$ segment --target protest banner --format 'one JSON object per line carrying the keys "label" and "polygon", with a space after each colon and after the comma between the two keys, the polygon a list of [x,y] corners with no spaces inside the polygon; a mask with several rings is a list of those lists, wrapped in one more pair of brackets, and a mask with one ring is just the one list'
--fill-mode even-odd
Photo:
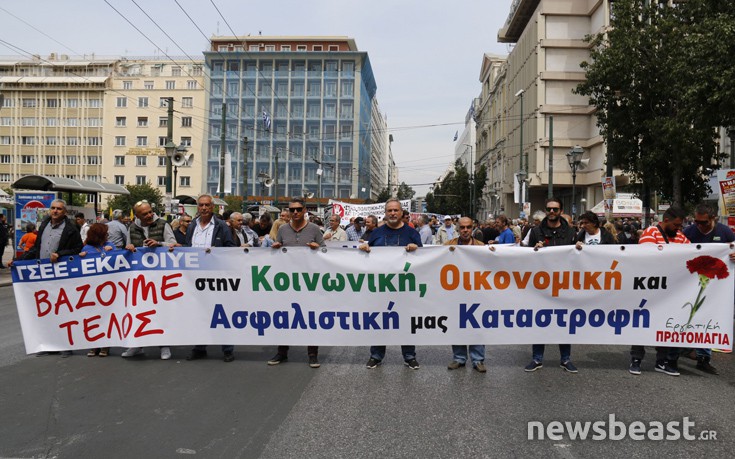
{"label": "protest banner", "polygon": [[[329,199],[329,203],[332,207],[332,213],[340,216],[341,221],[341,225],[345,226],[349,224],[352,217],[362,217],[364,218],[370,215],[374,215],[380,220],[385,216],[385,203],[363,204],[353,204],[345,202],[337,201]],[[400,202],[403,209],[410,211],[411,200],[401,200]]]}
{"label": "protest banner", "polygon": [[538,250],[510,246],[426,247],[410,253],[399,247],[374,247],[369,254],[352,248],[211,249],[140,249],[136,252],[114,251],[104,257],[66,258],[57,263],[17,262],[13,268],[14,289],[27,353],[96,347],[210,344],[264,345],[329,345],[416,344],[420,345],[565,343],[658,345],[731,349],[733,326],[733,276],[728,244],[642,246],[551,247]]}

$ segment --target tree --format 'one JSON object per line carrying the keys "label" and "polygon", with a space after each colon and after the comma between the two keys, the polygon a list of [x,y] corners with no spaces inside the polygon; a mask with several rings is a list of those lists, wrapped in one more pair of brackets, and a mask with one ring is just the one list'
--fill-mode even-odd
{"label": "tree", "polygon": [[[483,188],[487,179],[486,169],[484,165],[477,169],[473,175],[474,195],[474,199],[470,200],[470,175],[465,166],[461,161],[457,160],[453,169],[432,192],[428,193],[426,197],[427,209],[428,212],[443,214],[459,214],[469,216],[479,208],[479,204]],[[472,201],[473,205],[469,206]]]}
{"label": "tree", "polygon": [[390,199],[391,195],[390,191],[388,187],[385,187],[376,198],[375,201],[376,202],[380,203],[385,202],[389,199]]}
{"label": "tree", "polygon": [[225,207],[225,211],[230,210],[238,212],[242,211],[243,200],[243,196],[230,195],[226,195],[223,200],[227,203]]}
{"label": "tree", "polygon": [[125,213],[129,213],[137,202],[144,200],[149,202],[154,210],[159,214],[163,214],[163,196],[159,189],[154,187],[149,182],[142,185],[126,185],[125,188],[131,193],[128,195],[117,195],[108,202],[107,214],[111,210],[120,209]]}
{"label": "tree", "polygon": [[[713,84],[712,72],[724,72],[732,78],[733,70],[720,61],[725,54],[712,56],[714,52],[734,53],[735,8],[707,0],[693,0],[673,5],[645,0],[622,0],[611,3],[611,30],[588,38],[592,46],[590,61],[581,63],[586,72],[586,81],[578,86],[577,93],[589,96],[590,104],[594,106],[599,128],[608,150],[607,159],[649,190],[654,190],[680,207],[685,202],[697,202],[708,194],[707,178],[703,171],[712,170],[723,156],[717,152],[715,129],[733,118],[732,99],[724,99],[735,95],[735,79],[724,81],[718,76]],[[731,39],[717,37],[718,32]]]}
{"label": "tree", "polygon": [[397,190],[396,197],[400,200],[407,200],[411,199],[415,196],[416,192],[408,185],[404,181],[399,185]]}

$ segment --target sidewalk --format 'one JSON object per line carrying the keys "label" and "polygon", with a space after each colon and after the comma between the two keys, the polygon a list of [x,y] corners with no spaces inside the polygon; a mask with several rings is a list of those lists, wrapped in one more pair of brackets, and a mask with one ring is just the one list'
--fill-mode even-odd
{"label": "sidewalk", "polygon": [[[12,284],[10,269],[6,268],[7,269],[0,269],[0,287],[10,285]],[[4,255],[2,261],[2,266],[7,266],[8,261],[12,260],[13,254],[13,246],[9,245],[6,246]]]}

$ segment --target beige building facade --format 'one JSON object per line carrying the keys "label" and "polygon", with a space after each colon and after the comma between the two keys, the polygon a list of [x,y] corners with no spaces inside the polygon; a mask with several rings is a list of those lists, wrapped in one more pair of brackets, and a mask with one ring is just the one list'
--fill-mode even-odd
{"label": "beige building facade", "polygon": [[[578,144],[585,150],[583,159],[589,159],[588,167],[576,173],[576,215],[590,208],[602,199],[601,180],[605,172],[606,149],[596,124],[596,119],[586,97],[575,94],[574,89],[585,78],[580,63],[589,59],[589,47],[583,37],[605,30],[609,25],[609,2],[605,0],[515,0],[505,25],[498,33],[498,41],[513,45],[508,57],[484,55],[480,78],[483,85],[479,103],[477,137],[478,161],[487,165],[489,178],[483,195],[482,216],[502,213],[518,217],[521,208],[517,202],[518,173],[522,168],[527,174],[527,199],[531,204],[531,212],[542,209],[548,193],[548,180],[553,179],[554,194],[561,199],[567,212],[572,212],[572,173],[565,153]],[[554,153],[550,164],[550,145],[553,139]],[[553,117],[553,137],[550,131],[550,117]]]}

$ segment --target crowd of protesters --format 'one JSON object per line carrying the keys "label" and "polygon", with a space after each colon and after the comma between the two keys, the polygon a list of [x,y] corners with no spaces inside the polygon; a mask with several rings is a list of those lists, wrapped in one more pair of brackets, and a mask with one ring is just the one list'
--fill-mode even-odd
{"label": "crowd of protesters", "polygon": [[[572,244],[579,250],[585,245],[613,244],[728,243],[735,241],[735,236],[728,226],[718,223],[716,209],[706,204],[698,205],[689,219],[681,208],[670,207],[660,221],[644,229],[637,218],[624,218],[604,221],[591,211],[582,213],[575,222],[564,210],[561,200],[552,197],[546,200],[544,209],[534,213],[530,219],[513,219],[500,215],[481,223],[468,217],[415,215],[413,219],[396,198],[385,202],[385,215],[381,220],[374,215],[353,218],[343,227],[340,215],[328,216],[326,227],[319,216],[307,215],[305,201],[294,198],[274,222],[269,212],[256,218],[249,213],[226,211],[221,216],[215,213],[212,195],[201,195],[197,200],[197,214],[192,216],[185,213],[171,222],[157,216],[148,201],[139,201],[133,206],[134,219],[130,219],[120,210],[113,210],[110,220],[90,224],[80,212],[70,219],[64,200],[53,200],[47,216],[36,230],[35,224],[29,224],[18,248],[22,253],[20,259],[49,259],[52,263],[67,255],[91,256],[112,250],[163,247],[173,250],[177,247],[258,247],[307,246],[316,250],[328,241],[342,242],[351,241],[361,250],[368,253],[373,246],[400,246],[411,252],[428,245],[481,245],[504,244],[538,248]],[[711,363],[712,349],[682,349],[671,347],[656,347],[655,371],[678,377],[678,360],[681,355],[697,361],[696,369],[715,375],[719,373]],[[470,361],[474,370],[485,374],[485,345],[452,346],[453,359],[448,366],[449,371],[462,368]],[[640,375],[645,351],[644,346],[631,346],[629,373]],[[571,344],[559,344],[560,367],[571,374],[579,372],[571,359]],[[532,361],[524,368],[528,373],[543,368],[544,344],[533,344],[531,355]],[[367,368],[373,369],[382,364],[387,346],[371,346]],[[401,346],[405,366],[411,369],[420,369],[414,345]],[[267,361],[268,365],[278,365],[288,361],[288,346],[278,346],[275,356]],[[307,359],[312,368],[320,368],[317,346],[307,346]],[[186,360],[207,358],[206,346],[194,346]],[[230,363],[235,359],[233,345],[222,345],[223,360]],[[122,351],[122,357],[127,358],[143,355],[145,349],[138,347]],[[109,356],[108,347],[88,350],[87,356]],[[170,346],[160,346],[160,359],[171,359]],[[64,357],[71,355],[71,350],[59,353]],[[735,261],[735,252],[729,258]]]}

